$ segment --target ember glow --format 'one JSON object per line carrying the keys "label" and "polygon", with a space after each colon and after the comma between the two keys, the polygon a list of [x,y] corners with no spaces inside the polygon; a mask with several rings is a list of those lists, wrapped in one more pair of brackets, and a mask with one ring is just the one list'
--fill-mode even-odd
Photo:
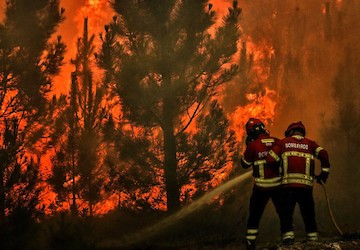
{"label": "ember glow", "polygon": [[[275,126],[275,133],[279,134],[287,122],[298,119],[303,121],[307,124],[316,119],[319,113],[327,111],[328,105],[320,104],[316,110],[305,104],[310,102],[315,104],[329,95],[329,90],[322,87],[324,82],[330,82],[331,78],[335,71],[335,67],[331,66],[319,74],[312,69],[323,64],[324,58],[319,55],[318,50],[325,54],[325,46],[314,47],[313,43],[318,39],[318,31],[306,36],[299,37],[297,26],[308,13],[313,14],[306,25],[312,25],[321,30],[315,23],[320,23],[328,7],[333,14],[335,8],[342,8],[344,1],[336,0],[329,5],[323,4],[314,4],[309,1],[295,3],[295,1],[284,1],[284,3],[273,1],[269,3],[268,8],[263,8],[255,1],[239,1],[239,5],[243,10],[243,17],[240,21],[239,26],[243,33],[239,42],[239,54],[242,44],[246,45],[248,57],[252,57],[250,77],[239,90],[234,97],[243,101],[231,103],[231,112],[227,113],[238,142],[242,143],[245,136],[244,127],[249,118],[254,117],[261,119],[267,127]],[[84,29],[84,19],[88,18],[88,26],[89,36],[95,35],[94,44],[97,51],[101,44],[99,34],[104,32],[104,26],[111,22],[115,13],[112,9],[109,0],[85,0],[81,1],[63,0],[60,5],[65,8],[65,20],[59,27],[58,33],[62,36],[67,46],[66,63],[55,83],[54,94],[69,94],[71,80],[70,76],[75,67],[69,61],[76,56],[76,46],[78,39],[82,37]],[[96,204],[95,210],[99,213],[105,213],[117,206],[120,200],[127,199],[122,193],[108,198],[104,203]],[[218,17],[225,15],[232,1],[217,0],[211,1]],[[298,75],[291,75],[287,64],[296,57],[295,63],[304,68],[304,73],[308,78],[301,79]],[[227,166],[224,171],[220,171],[212,182],[214,187],[226,178],[232,166]],[[42,163],[45,177],[49,171],[49,156],[44,156]],[[102,72],[93,65],[94,75],[94,82],[101,82]],[[155,188],[153,192],[154,196],[148,199],[153,200],[161,195],[162,190]],[[222,104],[228,101],[224,97],[224,93],[219,92],[217,97]],[[186,131],[191,133],[197,130],[196,123],[192,123]],[[44,200],[49,201],[43,203],[50,204],[54,199],[54,194],[50,193]],[[237,81],[235,77],[229,84],[237,85]],[[311,89],[315,90],[309,93],[303,89]],[[219,17],[217,21],[219,25],[223,21]],[[314,13],[320,14],[315,21]],[[188,117],[184,117],[184,124],[189,119]],[[300,88],[298,84],[302,84],[306,87]],[[333,44],[333,50],[338,49]],[[239,58],[238,53],[235,60]]]}
{"label": "ember glow", "polygon": [[265,125],[267,125],[272,122],[275,116],[276,101],[275,100],[276,96],[276,92],[267,88],[266,88],[264,94],[260,93],[250,93],[245,96],[250,103],[245,106],[238,106],[234,112],[231,116],[230,119],[235,129],[236,135],[238,140],[242,140],[246,136],[244,128],[246,123],[250,118],[255,117],[263,121]]}
{"label": "ember glow", "polygon": [[[67,46],[67,52],[65,58],[65,64],[61,73],[57,78],[54,88],[55,93],[67,93],[70,89],[70,77],[71,73],[74,69],[70,62],[72,58],[74,58],[76,54],[76,46],[78,39],[82,36],[84,27],[84,18],[88,18],[88,25],[89,35],[95,35],[94,44],[97,48],[100,44],[99,34],[104,31],[105,24],[109,23],[114,15],[115,14],[110,5],[110,2],[106,0],[91,0],[79,1],[65,0],[61,2],[61,6],[65,9],[65,21],[60,25],[58,33],[62,36]],[[100,77],[99,73],[96,77]]]}
{"label": "ember glow", "polygon": [[[9,15],[9,22],[0,24],[0,55],[3,61],[0,77],[0,112],[0,151],[6,147],[5,119],[18,118],[23,110],[23,97],[19,98],[20,109],[13,115],[6,106],[21,90],[20,85],[37,95],[37,84],[42,70],[32,72],[28,63],[22,63],[21,47],[24,43],[24,52],[33,51],[28,42],[40,41],[39,53],[52,56],[50,48],[41,45],[52,44],[60,35],[66,47],[65,59],[59,75],[44,73],[46,89],[53,83],[51,92],[46,94],[49,109],[44,118],[24,121],[31,126],[25,130],[22,150],[13,163],[2,163],[7,169],[0,185],[0,217],[5,218],[4,231],[11,237],[10,244],[29,240],[30,248],[35,245],[61,248],[66,241],[79,248],[82,240],[87,245],[117,242],[119,246],[130,243],[154,247],[138,240],[164,233],[173,235],[166,227],[175,225],[174,230],[182,230],[175,238],[185,236],[181,246],[187,248],[186,244],[212,242],[222,245],[232,238],[237,245],[244,236],[240,229],[246,227],[245,217],[250,186],[251,172],[242,169],[238,161],[245,149],[245,123],[252,117],[259,118],[274,137],[283,138],[285,129],[292,122],[301,120],[305,126],[307,136],[329,151],[331,173],[326,187],[331,196],[332,208],[341,228],[358,233],[360,203],[353,200],[360,195],[359,171],[360,111],[359,71],[360,65],[359,16],[360,0],[269,0],[265,1],[237,0],[237,6],[242,10],[237,24],[240,36],[230,27],[231,33],[237,35],[214,41],[216,28],[222,26],[223,19],[234,0],[210,0],[195,10],[215,11],[216,23],[202,34],[192,32],[205,26],[193,27],[198,15],[190,20],[173,18],[175,30],[183,36],[175,43],[182,58],[169,67],[166,46],[170,37],[149,29],[161,38],[158,45],[149,34],[137,34],[134,16],[140,12],[131,8],[133,3],[163,3],[155,0],[127,0],[128,6],[119,6],[118,11],[126,11],[125,18],[113,18],[116,14],[111,5],[114,0],[59,0],[64,12],[57,7],[50,12],[49,18],[63,13],[64,21],[57,26],[49,41],[24,38],[33,25],[38,31],[30,34],[42,36],[48,25],[39,22],[28,24],[27,4],[38,3],[30,6],[37,17],[48,16],[38,12],[39,5],[54,1],[0,0],[0,21],[5,20],[6,2],[22,5]],[[238,67],[224,84],[208,85],[207,76],[218,76],[219,72],[200,71],[192,81],[193,73],[203,67],[196,55],[210,57],[231,39],[231,59],[220,62],[223,68],[235,63]],[[331,234],[332,226],[326,211],[326,201],[319,185],[314,182],[314,196],[318,210],[319,230]],[[9,192],[4,188],[4,182],[17,177],[15,161],[22,158],[32,160],[34,181],[20,178]],[[262,232],[271,242],[278,237],[278,226],[274,222],[276,215],[274,209],[264,213]],[[213,87],[210,92],[200,92],[191,97],[183,79]],[[23,196],[36,206],[28,209],[22,199],[7,202],[1,193],[10,199]],[[182,224],[177,228],[176,221],[187,217],[193,222],[186,231]],[[202,35],[216,47],[207,55]],[[34,185],[27,189],[31,195],[23,195],[19,190],[25,182]],[[44,225],[34,227],[24,215],[32,217]],[[136,81],[154,86],[148,94]],[[157,224],[154,220],[173,212],[172,207],[179,210]],[[35,65],[49,71],[46,58]],[[176,116],[164,114],[164,110],[172,112],[164,107],[175,107]],[[130,58],[137,53],[133,48],[147,55],[143,58]],[[145,24],[159,21],[148,17],[144,9]],[[190,53],[200,39],[200,53]],[[15,70],[26,76],[24,81],[18,81]],[[192,7],[180,13],[197,14]],[[62,49],[62,43],[56,58],[61,63]],[[193,29],[182,28],[178,23],[190,24]],[[126,26],[122,31],[117,34],[117,24]],[[57,70],[57,63],[48,59],[50,65]],[[178,8],[186,0],[175,0]],[[294,217],[294,224],[301,218],[298,212]],[[197,211],[196,220],[192,220],[191,213]],[[163,237],[168,245],[173,238]],[[316,161],[315,174],[321,169]],[[188,47],[182,48],[183,41],[189,42]],[[207,231],[201,230],[204,220]],[[6,75],[11,80],[8,89]],[[139,116],[137,104],[142,104]],[[21,170],[31,165],[25,162]],[[135,100],[128,103],[120,98]],[[82,227],[77,235],[77,224]],[[233,52],[237,41],[237,54]],[[97,218],[81,220],[89,216]],[[144,70],[138,74],[134,69]],[[103,65],[96,64],[97,58]],[[189,0],[191,4],[200,2]],[[162,5],[152,5],[161,9]],[[192,115],[199,110],[198,116]]]}
{"label": "ember glow", "polygon": [[[256,75],[256,80],[254,82],[244,83],[250,86],[250,89],[244,93],[239,93],[239,95],[245,95],[246,101],[246,105],[239,105],[235,107],[235,110],[229,117],[235,131],[238,141],[241,141],[245,136],[245,125],[248,120],[253,117],[262,120],[266,126],[272,123],[275,117],[275,110],[277,103],[278,94],[275,89],[270,89],[269,80],[271,76],[270,67],[266,62],[274,55],[274,48],[263,40],[260,44],[255,44],[249,36],[248,40],[245,44],[248,50],[248,54],[251,54],[253,59],[252,74]],[[251,85],[255,84],[256,86],[255,91],[251,89]]]}
{"label": "ember glow", "polygon": [[[98,49],[100,45],[99,33],[104,32],[104,25],[108,24],[114,16],[114,12],[111,8],[109,1],[105,0],[87,0],[84,2],[75,2],[70,0],[66,0],[62,3],[65,10],[66,18],[64,23],[60,26],[59,33],[64,36],[65,41],[68,46],[68,50],[66,59],[66,63],[57,81],[55,88],[55,93],[69,93],[70,75],[74,68],[70,63],[70,59],[75,57],[76,51],[76,45],[78,38],[82,37],[83,30],[84,18],[88,18],[88,27],[89,35],[95,34],[94,46]],[[261,119],[266,123],[273,121],[276,104],[275,99],[276,92],[264,86],[265,91],[246,93],[239,93],[245,95],[248,101],[248,105],[236,107],[234,113],[229,115],[233,130],[235,130],[238,142],[242,140],[244,136],[244,125],[250,117],[257,117]],[[248,41],[249,53],[252,53],[256,62],[255,69],[256,73],[262,78],[261,81],[265,82],[268,77],[268,69],[261,67],[261,62],[267,55],[273,53],[272,48],[264,45],[256,45]],[[120,200],[128,199],[125,194],[114,194],[103,202],[96,204],[95,211],[99,214],[103,214],[117,206]],[[232,2],[230,1],[217,0],[213,2],[213,10],[216,11],[218,17],[225,15]],[[228,174],[226,171],[231,171],[232,167],[228,166],[218,173],[212,183],[214,187],[222,183],[223,180],[227,178]],[[156,187],[151,194],[154,198],[148,197],[149,200],[161,197],[160,190]],[[95,69],[95,81],[101,79],[101,72]],[[189,132],[196,130],[196,125],[193,122],[187,130]],[[164,204],[159,204],[154,206],[155,209],[165,209]],[[48,201],[53,199],[55,195],[49,195]],[[192,187],[183,187],[183,189],[192,189]],[[222,20],[219,17],[217,20],[220,24]],[[69,209],[64,206],[63,209]]]}

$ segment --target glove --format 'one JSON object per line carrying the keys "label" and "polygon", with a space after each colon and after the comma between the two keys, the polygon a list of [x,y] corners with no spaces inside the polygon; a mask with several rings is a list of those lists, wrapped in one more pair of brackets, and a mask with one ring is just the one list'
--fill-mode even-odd
{"label": "glove", "polygon": [[317,183],[322,184],[322,183],[325,184],[329,175],[329,173],[327,172],[321,171],[320,175],[319,175],[316,177],[317,181]]}

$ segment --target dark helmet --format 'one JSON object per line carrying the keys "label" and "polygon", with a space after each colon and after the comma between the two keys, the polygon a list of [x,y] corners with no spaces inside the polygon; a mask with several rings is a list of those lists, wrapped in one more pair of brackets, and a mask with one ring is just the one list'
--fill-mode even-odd
{"label": "dark helmet", "polygon": [[294,122],[289,125],[285,132],[285,137],[288,137],[292,135],[295,131],[300,132],[304,137],[306,133],[305,127],[301,121],[296,121],[298,122]]}
{"label": "dark helmet", "polygon": [[266,132],[265,127],[265,125],[258,119],[254,118],[250,118],[246,124],[246,132],[248,136],[257,136],[262,133]]}

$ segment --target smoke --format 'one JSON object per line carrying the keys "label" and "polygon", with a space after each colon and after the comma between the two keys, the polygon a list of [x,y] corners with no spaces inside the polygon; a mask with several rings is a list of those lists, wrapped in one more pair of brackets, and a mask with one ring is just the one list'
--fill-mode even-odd
{"label": "smoke", "polygon": [[153,225],[143,229],[136,233],[125,237],[122,241],[118,242],[111,242],[111,245],[103,246],[101,247],[119,247],[128,246],[139,242],[148,240],[151,237],[160,233],[162,233],[173,225],[173,224],[178,222],[185,217],[204,206],[210,203],[224,192],[229,190],[235,186],[238,186],[244,182],[251,177],[252,173],[253,172],[249,171],[245,173],[234,178],[229,180],[213,190],[204,195],[200,198],[189,205],[183,208],[177,212],[165,218],[157,223]]}
{"label": "smoke", "polygon": [[[351,0],[305,1],[276,0],[262,1],[238,1],[243,10],[240,24],[243,32],[242,39],[247,48],[247,68],[225,91],[224,105],[230,113],[244,104],[244,97],[249,94],[256,94],[262,96],[267,88],[277,93],[271,96],[271,100],[276,103],[274,116],[262,117],[273,135],[283,139],[285,129],[293,121],[302,120],[307,130],[307,136],[316,141],[323,147],[328,150],[332,167],[327,187],[335,215],[338,219],[338,224],[350,231],[358,229],[359,225],[358,211],[359,205],[355,200],[359,193],[359,184],[360,172],[357,167],[360,159],[358,155],[360,135],[359,130],[360,119],[359,76],[360,57],[359,43],[360,19],[356,12],[360,6],[360,2]],[[320,186],[315,184],[314,191],[316,199],[318,221],[320,231],[335,233],[329,217],[328,210],[323,192]],[[264,222],[267,228],[269,217],[275,214],[266,212]],[[298,211],[296,211],[297,224],[302,224]],[[253,100],[247,100],[245,104],[250,105]],[[319,163],[316,163],[317,173],[319,172]],[[261,52],[263,57],[256,57]],[[264,71],[257,71],[258,66]],[[246,114],[241,114],[244,119]]]}
{"label": "smoke", "polygon": [[[224,93],[230,98],[224,100],[224,104],[229,110],[233,110],[235,105],[242,105],[243,96],[250,93],[264,96],[267,89],[277,93],[269,97],[276,104],[275,115],[267,117],[269,127],[274,134],[281,137],[288,124],[293,121],[302,120],[307,127],[311,135],[319,139],[319,132],[322,118],[327,120],[333,117],[334,103],[329,97],[332,92],[330,84],[335,74],[339,58],[331,55],[335,52],[338,56],[339,45],[326,38],[327,16],[323,13],[324,3],[319,1],[273,1],[240,1],[239,3],[243,10],[240,25],[243,33],[242,41],[247,50],[247,65],[241,73],[240,79],[236,79],[231,85],[236,86],[238,91],[234,91],[234,86]],[[337,5],[333,3],[332,16],[338,15]],[[253,100],[247,100],[249,104]],[[273,111],[268,109],[267,113]],[[233,102],[238,99],[238,103]]]}
{"label": "smoke", "polygon": [[[242,33],[239,49],[243,48],[247,56],[242,69],[242,74],[227,86],[223,94],[222,102],[231,117],[238,121],[243,120],[235,130],[241,130],[248,117],[255,114],[245,112],[256,99],[263,112],[254,115],[261,114],[272,134],[282,139],[284,131],[290,122],[300,120],[305,124],[309,138],[314,139],[329,152],[332,165],[328,186],[328,190],[339,226],[354,229],[359,225],[358,210],[360,206],[356,199],[359,194],[359,185],[360,171],[358,167],[360,160],[358,155],[360,138],[359,131],[360,122],[359,69],[360,47],[359,43],[360,19],[358,13],[360,2],[356,0],[304,0],[300,1],[288,0],[256,0],[239,0],[239,5],[242,9],[242,16],[240,22]],[[69,88],[71,67],[70,60],[76,54],[76,41],[82,33],[83,18],[89,16],[89,31],[97,36],[102,31],[103,25],[108,23],[114,15],[106,0],[61,0],[61,6],[65,8],[65,21],[60,25],[58,33],[62,36],[68,47],[65,65],[55,87],[55,92],[67,92]],[[327,209],[321,188],[315,184],[315,191],[320,228],[331,227],[327,213]],[[213,8],[219,16],[224,15],[231,4],[231,0],[213,0]],[[0,0],[0,18],[4,18],[5,0]],[[267,223],[274,214],[266,211],[263,226]],[[242,112],[234,113],[237,109]],[[246,98],[253,96],[257,98]]]}
{"label": "smoke", "polygon": [[88,18],[88,27],[89,35],[95,35],[94,44],[99,49],[100,41],[99,34],[104,31],[104,26],[109,23],[114,15],[114,11],[111,9],[110,2],[106,0],[83,0],[79,1],[63,0],[59,3],[65,10],[65,19],[58,29],[58,34],[61,35],[67,47],[67,52],[65,56],[65,64],[55,82],[54,91],[56,94],[68,92],[70,88],[70,75],[74,68],[70,63],[71,59],[75,57],[78,39],[82,36],[84,27],[84,18]]}
{"label": "smoke", "polygon": [[[334,202],[335,215],[353,214],[357,212],[358,206],[350,203],[356,193],[352,183],[346,182],[349,178],[353,181],[359,178],[359,170],[354,176],[352,170],[358,163],[359,157],[349,157],[358,151],[356,130],[358,126],[360,114],[356,111],[360,105],[359,96],[354,94],[359,90],[359,82],[348,78],[354,79],[358,76],[359,38],[359,16],[356,12],[360,4],[357,0],[335,0],[319,1],[307,0],[303,1],[285,0],[281,1],[273,0],[264,1],[240,0],[239,4],[242,9],[240,24],[242,34],[239,49],[246,54],[246,58],[237,57],[242,68],[242,74],[225,88],[222,98],[222,103],[235,125],[235,129],[239,132],[250,115],[261,116],[273,135],[282,138],[285,129],[293,121],[301,120],[305,124],[309,138],[316,140],[319,144],[329,151],[330,159],[333,164],[328,186],[330,198],[335,197]],[[90,27],[96,27],[93,33],[97,34],[101,28],[113,15],[104,5],[105,1],[76,1],[66,0],[61,2],[65,9],[66,19],[59,29],[70,49],[75,48],[74,44],[82,30],[82,19],[88,12]],[[315,193],[318,203],[320,225],[331,227],[327,214],[325,201],[320,187],[315,185]],[[211,2],[218,16],[225,15],[232,1],[215,0]],[[101,12],[91,12],[93,4],[101,4],[96,6]],[[349,130],[347,123],[352,123],[351,131],[345,135],[343,131]],[[249,112],[256,107],[262,109],[257,113]],[[349,224],[350,216],[344,217],[345,224]],[[265,214],[268,218],[274,215],[271,211]],[[346,145],[346,149],[338,150]],[[351,67],[351,73],[346,73]],[[265,223],[270,219],[265,218]],[[340,205],[347,203],[345,207]],[[342,194],[338,194],[340,189]]]}

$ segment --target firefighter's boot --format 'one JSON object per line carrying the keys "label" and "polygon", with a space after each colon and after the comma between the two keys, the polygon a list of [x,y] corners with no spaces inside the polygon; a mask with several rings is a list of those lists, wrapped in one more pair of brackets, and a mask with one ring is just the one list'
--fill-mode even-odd
{"label": "firefighter's boot", "polygon": [[295,235],[293,231],[288,231],[290,232],[283,233],[282,236],[282,244],[285,245],[290,245],[294,244],[295,239]]}
{"label": "firefighter's boot", "polygon": [[319,241],[318,234],[317,232],[309,232],[306,234],[307,242],[315,242]]}

